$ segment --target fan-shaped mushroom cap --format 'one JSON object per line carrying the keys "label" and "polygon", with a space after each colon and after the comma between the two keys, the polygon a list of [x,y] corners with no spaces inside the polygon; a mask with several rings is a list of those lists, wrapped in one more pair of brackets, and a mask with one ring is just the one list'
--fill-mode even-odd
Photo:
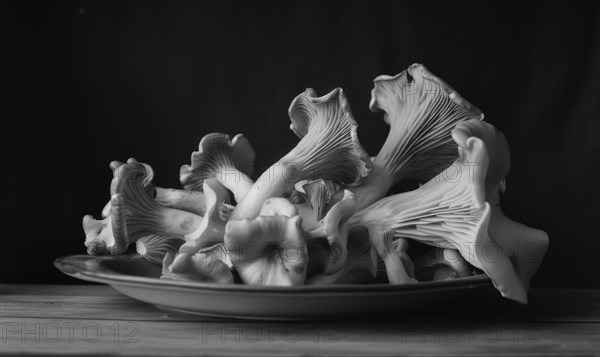
{"label": "fan-shaped mushroom cap", "polygon": [[510,155],[508,143],[504,135],[491,124],[483,122],[471,120],[458,124],[452,132],[452,136],[460,146],[464,146],[468,139],[475,136],[483,141],[490,155],[490,164],[482,168],[486,173],[486,201],[491,205],[491,216],[488,231],[492,238],[501,246],[504,253],[510,257],[522,283],[528,289],[532,278],[539,268],[549,246],[549,239],[547,233],[541,230],[535,229],[510,219],[503,213],[500,207],[500,193],[503,193],[506,187],[505,178],[510,169]]}
{"label": "fan-shaped mushroom cap", "polygon": [[348,102],[341,88],[337,88],[324,96],[318,97],[314,89],[308,88],[305,92],[297,96],[292,102],[288,111],[291,122],[290,128],[302,139],[291,153],[285,156],[282,161],[290,160],[290,162],[298,164],[300,169],[310,174],[303,178],[322,179],[349,185],[356,184],[370,172],[372,165],[370,158],[359,142],[357,131],[358,125],[353,116]]}
{"label": "fan-shaped mushroom cap", "polygon": [[499,188],[500,183],[504,180],[510,169],[511,164],[509,146],[504,134],[497,129],[494,125],[480,120],[467,120],[456,125],[451,133],[452,137],[459,145],[459,154],[461,155],[462,146],[466,145],[467,140],[471,137],[476,137],[482,140],[486,147],[489,157],[488,168],[482,168],[486,173],[485,181],[486,193],[486,197],[491,197]]}
{"label": "fan-shaped mushroom cap", "polygon": [[385,111],[384,121],[391,126],[388,136],[373,163],[374,168],[371,175],[366,178],[360,186],[353,190],[357,195],[360,207],[363,208],[385,196],[391,186],[405,178],[413,177],[425,182],[439,173],[457,158],[457,147],[450,134],[456,124],[465,120],[472,119],[483,120],[483,113],[467,101],[445,82],[428,71],[423,65],[415,64],[396,76],[383,75],[376,78],[369,107],[373,111]]}
{"label": "fan-shaped mushroom cap", "polygon": [[211,178],[216,179],[234,193],[235,199],[239,202],[251,187],[253,182],[249,177],[253,174],[254,170],[255,153],[247,138],[238,133],[231,141],[229,135],[218,133],[212,133],[204,136],[199,144],[199,150],[192,153],[191,160],[191,165],[183,165],[180,170],[180,181],[186,190],[202,191],[204,181]]}
{"label": "fan-shaped mushroom cap", "polygon": [[111,163],[114,177],[111,186],[111,213],[112,227],[116,248],[110,253],[115,254],[124,252],[129,244],[142,237],[151,234],[157,234],[181,238],[193,231],[201,224],[202,217],[191,213],[161,206],[155,201],[147,188],[151,175],[147,175],[149,165],[143,165],[132,158],[125,164],[115,162]]}
{"label": "fan-shaped mushroom cap", "polygon": [[328,180],[341,184],[352,185],[357,183],[370,172],[371,165],[370,158],[359,143],[357,135],[357,125],[350,111],[348,103],[342,91],[339,87],[323,97],[316,97],[314,90],[308,89],[294,99],[289,110],[292,130],[301,138],[297,146],[277,162],[258,179],[248,194],[236,207],[231,219],[256,218],[265,200],[272,197],[280,197],[289,191],[296,182],[308,179],[319,179]]}
{"label": "fan-shaped mushroom cap", "polygon": [[308,260],[305,234],[301,228],[301,218],[297,216],[291,218],[278,215],[276,216],[260,216],[251,220],[230,220],[226,225],[225,244],[234,267],[239,274],[244,283],[254,285],[278,285],[282,286],[301,285],[305,282],[307,262]]}

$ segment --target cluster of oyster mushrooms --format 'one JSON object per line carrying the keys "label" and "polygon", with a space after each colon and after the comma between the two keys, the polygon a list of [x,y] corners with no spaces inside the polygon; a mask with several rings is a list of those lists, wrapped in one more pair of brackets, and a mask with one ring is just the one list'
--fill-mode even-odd
{"label": "cluster of oyster mushrooms", "polygon": [[[179,174],[183,189],[162,188],[153,184],[154,172],[150,165],[130,159],[125,163],[114,161],[110,165],[114,175],[110,189],[110,201],[102,211],[103,220],[84,216],[85,245],[89,254],[124,254],[133,242],[139,254],[152,263],[162,266],[162,279],[205,281],[226,284],[274,285],[278,286],[386,282],[392,284],[411,284],[426,280],[445,280],[486,273],[503,296],[525,304],[531,278],[538,269],[548,246],[548,234],[511,220],[499,209],[500,194],[504,192],[510,164],[509,148],[504,135],[484,119],[483,113],[423,66],[415,64],[394,77],[380,76],[375,79],[369,109],[384,113],[384,121],[391,126],[389,134],[377,156],[371,157],[360,145],[355,121],[344,93],[340,87],[319,98],[312,88],[297,96],[289,108],[291,128],[300,139],[296,146],[254,181],[253,177],[255,153],[246,137],[212,133],[203,137],[189,165],[183,165]],[[391,187],[407,179],[419,182],[419,189],[388,195]]]}

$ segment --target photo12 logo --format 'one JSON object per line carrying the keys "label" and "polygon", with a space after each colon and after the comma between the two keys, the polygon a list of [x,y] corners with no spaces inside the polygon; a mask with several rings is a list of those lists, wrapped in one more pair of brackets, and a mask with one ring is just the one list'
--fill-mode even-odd
{"label": "photo12 logo", "polygon": [[64,321],[58,322],[54,321],[46,322],[23,322],[3,321],[1,324],[1,339],[3,343],[19,341],[23,343],[35,343],[80,342],[95,343],[101,341],[119,343],[136,343],[140,341],[136,338],[139,332],[139,326],[134,322],[118,321],[97,323],[99,322]]}
{"label": "photo12 logo", "polygon": [[338,336],[336,331],[330,328],[325,328],[321,326],[304,326],[276,325],[257,323],[203,323],[201,327],[201,339],[202,343],[218,341],[222,343],[255,343],[262,342],[273,343],[276,341],[290,343],[304,342],[323,343],[335,343],[339,342]]}

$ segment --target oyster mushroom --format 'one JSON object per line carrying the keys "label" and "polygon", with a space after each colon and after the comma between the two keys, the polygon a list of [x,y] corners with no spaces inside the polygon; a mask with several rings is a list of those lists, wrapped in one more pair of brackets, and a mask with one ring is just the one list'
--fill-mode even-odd
{"label": "oyster mushroom", "polygon": [[[112,220],[112,207],[111,200],[104,207],[102,211],[103,220],[96,220],[90,215],[84,216],[82,224],[86,237],[85,246],[88,247],[88,254],[95,255],[107,254],[110,252],[105,248],[115,245],[115,240],[113,235]],[[200,192],[185,191],[181,190],[162,189],[157,187],[156,202],[166,207],[177,208],[189,212],[199,214],[205,212],[205,205],[204,194]],[[175,246],[179,247],[184,241],[178,238],[174,238],[158,234],[151,234],[146,237],[143,237],[136,241],[137,252],[150,262],[161,265],[167,246]],[[168,243],[162,242],[159,246],[158,244],[162,239],[170,241]],[[115,246],[112,251],[125,250],[122,247],[117,250]],[[116,216],[121,217],[119,212]],[[101,245],[100,242],[106,242]]]}
{"label": "oyster mushroom", "polygon": [[206,201],[202,192],[157,187],[151,182],[154,178],[154,171],[152,167],[145,163],[139,163],[145,167],[146,176],[142,183],[148,192],[152,194],[156,202],[163,206],[185,211],[203,216],[206,209]]}
{"label": "oyster mushroom", "polygon": [[490,156],[490,161],[488,166],[482,169],[486,170],[486,180],[485,184],[486,200],[491,206],[491,215],[488,231],[491,237],[499,244],[503,251],[511,260],[523,285],[528,289],[532,278],[539,268],[548,248],[549,242],[548,235],[544,231],[532,228],[518,222],[513,221],[504,214],[500,206],[500,194],[504,192],[506,185],[505,178],[510,169],[510,154],[507,140],[502,133],[489,123],[471,120],[459,124],[452,132],[453,138],[462,146],[471,137],[480,138],[485,144]]}
{"label": "oyster mushroom", "polygon": [[204,136],[199,144],[199,150],[192,153],[191,160],[191,165],[183,165],[180,170],[180,181],[186,190],[202,191],[204,181],[210,178],[214,178],[233,193],[236,202],[240,202],[254,182],[249,178],[254,170],[255,153],[248,140],[241,134],[237,134],[231,141],[228,134],[212,133]]}
{"label": "oyster mushroom", "polygon": [[[202,216],[205,214],[206,208],[206,201],[203,192],[192,191],[158,187],[154,187],[153,195],[156,202],[162,206],[182,210]],[[104,207],[102,211],[102,217],[105,218],[110,216],[111,205],[110,200]]]}
{"label": "oyster mushroom", "polygon": [[[490,216],[490,205],[485,202],[484,171],[471,168],[477,164],[485,168],[488,163],[488,155],[484,142],[475,137],[471,137],[465,142],[460,142],[461,156],[454,164],[416,190],[387,197],[360,211],[351,220],[351,225],[366,226],[375,238],[374,243],[378,241],[377,236],[385,243],[392,231],[394,236],[414,239],[433,246],[457,249],[468,262],[486,273],[503,296],[522,303],[528,302],[525,288],[519,279],[509,259],[488,233],[488,227]],[[384,244],[384,248],[390,245]]]}
{"label": "oyster mushroom", "polygon": [[425,183],[452,163],[457,158],[456,145],[450,134],[456,124],[465,120],[472,119],[482,120],[484,116],[482,112],[463,98],[445,82],[428,71],[423,65],[413,64],[408,69],[393,77],[385,75],[379,76],[374,80],[374,87],[369,107],[373,111],[385,111],[384,121],[391,126],[386,140],[373,161],[373,171],[358,187],[352,188],[358,199],[360,208],[366,207],[383,197],[394,184],[405,178],[416,178]]}
{"label": "oyster mushroom", "polygon": [[[127,249],[129,243],[122,239],[122,235],[127,233],[125,231],[125,215],[126,211],[122,197],[112,197],[102,209],[102,220],[96,220],[90,215],[83,216],[82,225],[86,238],[84,244],[86,246],[88,254],[92,255],[115,254],[119,254]],[[146,176],[140,183],[144,189],[150,194],[155,189],[150,184],[154,174],[150,166],[145,164],[142,164],[146,170]],[[122,164],[116,161],[112,161],[109,166],[114,174],[116,169]],[[115,239],[114,233],[121,236],[119,239]],[[113,225],[113,220],[117,223]]]}
{"label": "oyster mushroom", "polygon": [[[149,180],[153,175],[148,175],[147,166],[140,163],[131,157],[126,164],[115,161],[110,164],[113,171],[113,179],[111,185],[111,199],[110,216],[101,224],[94,223],[90,216],[84,217],[83,224],[86,235],[86,245],[89,254],[120,254],[126,251],[127,247],[138,239],[151,234],[156,234],[183,239],[185,235],[196,230],[202,221],[202,217],[188,212],[160,206],[152,197]],[[100,227],[104,229],[96,235],[94,229]]]}
{"label": "oyster mushroom", "polygon": [[[126,238],[126,210],[124,201],[122,196],[111,196],[109,203],[103,208],[103,216],[107,216],[102,220],[95,220],[90,214],[83,217],[82,225],[86,238],[84,244],[87,249],[87,253],[91,255],[120,254],[127,250],[129,242]],[[110,164],[112,169],[113,163]]]}
{"label": "oyster mushroom", "polygon": [[342,90],[338,88],[323,97],[316,97],[315,90],[309,89],[295,98],[289,109],[289,115],[292,122],[291,128],[301,139],[296,147],[260,176],[247,194],[233,211],[231,219],[251,219],[257,216],[265,200],[271,197],[280,197],[290,190],[296,182],[306,179],[321,179],[348,185],[356,184],[364,176],[368,174],[371,165],[370,158],[360,145],[357,135],[357,126]]}
{"label": "oyster mushroom", "polygon": [[276,215],[274,216],[259,216],[255,219],[231,220],[226,224],[225,243],[232,263],[244,283],[252,285],[266,285],[291,286],[304,284],[306,276],[308,260],[306,242],[306,236],[301,227],[301,216],[288,217]]}
{"label": "oyster mushroom", "polygon": [[[161,205],[167,207],[182,210],[203,216],[206,209],[206,204],[203,192],[156,187],[152,182],[154,175],[154,171],[150,165],[143,163],[139,163],[145,167],[144,168],[146,172],[145,178],[141,183],[147,192],[154,197],[154,200]],[[110,216],[111,210],[111,202],[109,201],[104,207],[102,211],[102,217],[105,218]],[[122,165],[117,161],[111,163],[111,169],[113,169],[112,165]]]}

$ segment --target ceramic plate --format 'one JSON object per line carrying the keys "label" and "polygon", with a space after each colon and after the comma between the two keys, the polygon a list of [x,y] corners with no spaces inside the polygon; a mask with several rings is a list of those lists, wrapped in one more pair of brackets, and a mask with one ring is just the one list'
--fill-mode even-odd
{"label": "ceramic plate", "polygon": [[138,255],[133,255],[106,256],[72,255],[56,259],[54,265],[65,274],[83,280],[108,284],[118,291],[133,298],[164,308],[181,312],[223,317],[262,319],[317,319],[405,311],[438,306],[459,300],[463,302],[472,300],[493,288],[491,281],[487,276],[481,275],[444,281],[435,281],[401,285],[377,284],[345,284],[320,286],[272,287],[267,286],[227,285],[189,281],[160,280],[161,268],[148,262]]}

